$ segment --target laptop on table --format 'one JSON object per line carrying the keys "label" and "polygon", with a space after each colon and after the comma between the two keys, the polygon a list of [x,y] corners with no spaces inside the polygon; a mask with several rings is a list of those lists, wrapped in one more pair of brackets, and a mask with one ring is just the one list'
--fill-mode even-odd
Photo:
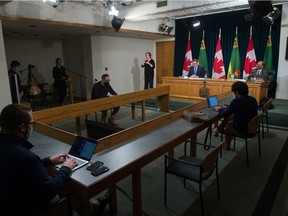
{"label": "laptop on table", "polygon": [[[75,159],[78,165],[71,171],[73,171],[89,163],[89,162],[93,155],[98,143],[96,140],[91,139],[79,136],[77,136],[69,152],[68,153],[68,157],[71,158]],[[59,164],[55,166],[59,169],[62,165],[63,164]]]}
{"label": "laptop on table", "polygon": [[214,96],[209,96],[205,99],[207,99],[207,104],[208,108],[212,108],[219,105],[219,103],[217,95],[212,95]]}

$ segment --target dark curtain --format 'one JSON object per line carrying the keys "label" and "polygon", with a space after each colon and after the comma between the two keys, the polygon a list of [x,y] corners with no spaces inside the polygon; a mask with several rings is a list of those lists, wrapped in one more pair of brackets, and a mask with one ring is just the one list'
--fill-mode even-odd
{"label": "dark curtain", "polygon": [[[196,17],[198,18],[191,18],[176,20],[175,28],[175,47],[174,76],[181,76],[182,74],[184,59],[186,51],[187,41],[190,29],[190,35],[192,54],[193,58],[198,58],[199,54],[200,44],[202,38],[203,30],[205,30],[205,41],[209,70],[209,77],[211,77],[216,45],[219,34],[219,30],[221,27],[221,42],[226,74],[227,74],[229,64],[233,46],[233,43],[236,31],[236,27],[238,27],[238,38],[241,67],[241,75],[242,75],[250,33],[250,27],[252,24],[252,28],[254,47],[257,61],[263,60],[266,48],[267,38],[269,32],[270,26],[266,24],[258,17],[254,17],[253,22],[246,22],[244,18],[245,13],[246,14],[250,12],[247,10],[240,11],[237,11],[211,15]],[[281,17],[274,21],[272,26],[271,35],[273,54],[273,64],[277,76],[279,50],[280,33],[281,23]],[[191,23],[194,19],[200,20],[201,24],[199,27],[192,28]],[[281,10],[282,10],[282,6],[276,6]]]}

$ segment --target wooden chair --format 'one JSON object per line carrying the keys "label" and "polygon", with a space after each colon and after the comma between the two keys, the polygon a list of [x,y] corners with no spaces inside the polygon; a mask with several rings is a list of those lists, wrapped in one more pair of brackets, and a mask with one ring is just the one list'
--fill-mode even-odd
{"label": "wooden chair", "polygon": [[[164,191],[164,205],[167,206],[167,174],[170,174],[182,177],[184,178],[184,188],[185,186],[186,179],[199,183],[199,190],[201,206],[201,212],[204,216],[204,210],[202,194],[202,182],[206,180],[211,176],[215,168],[216,174],[217,187],[218,195],[218,199],[220,199],[220,189],[219,185],[218,166],[218,155],[222,147],[223,141],[215,147],[211,146],[208,146],[214,148],[207,154],[204,159],[201,159],[188,156],[183,156],[178,159],[167,155],[165,155],[165,177],[164,182],[165,186]],[[202,145],[206,144],[199,144]]]}
{"label": "wooden chair", "polygon": [[264,139],[264,117],[266,120],[266,124],[267,134],[269,131],[268,114],[268,110],[272,102],[272,98],[270,98],[264,105],[262,108],[262,115],[263,113],[261,125],[262,125],[262,136]]}
{"label": "wooden chair", "polygon": [[262,119],[263,114],[260,114],[258,115],[252,119],[250,121],[248,124],[248,132],[246,133],[242,133],[236,132],[234,133],[230,132],[228,133],[232,136],[234,136],[234,145],[233,150],[235,150],[236,139],[237,137],[240,138],[245,139],[246,157],[246,162],[248,167],[249,167],[249,163],[248,148],[248,138],[252,138],[258,135],[258,144],[259,158],[261,157],[261,153],[260,134],[260,123]]}

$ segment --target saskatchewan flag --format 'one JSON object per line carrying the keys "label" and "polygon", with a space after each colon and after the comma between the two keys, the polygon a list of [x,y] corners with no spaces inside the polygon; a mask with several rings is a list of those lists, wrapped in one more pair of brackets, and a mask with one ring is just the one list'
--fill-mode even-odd
{"label": "saskatchewan flag", "polygon": [[231,75],[234,74],[234,78],[240,78],[240,57],[238,44],[238,40],[237,29],[236,30],[236,34],[234,39],[233,48],[230,61],[228,70],[227,79],[231,78]]}
{"label": "saskatchewan flag", "polygon": [[204,30],[203,33],[203,37],[202,37],[200,49],[198,61],[199,61],[199,65],[203,66],[206,72],[208,71],[208,62],[207,57],[206,48],[204,40]]}
{"label": "saskatchewan flag", "polygon": [[271,34],[271,27],[270,29],[267,40],[266,48],[264,57],[265,67],[268,70],[273,70],[273,66],[272,49]]}

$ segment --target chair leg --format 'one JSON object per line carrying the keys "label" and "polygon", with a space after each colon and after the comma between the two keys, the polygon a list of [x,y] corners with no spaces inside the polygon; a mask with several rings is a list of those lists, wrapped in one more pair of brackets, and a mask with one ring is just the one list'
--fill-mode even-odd
{"label": "chair leg", "polygon": [[233,151],[235,151],[236,140],[236,136],[234,136],[234,142]]}
{"label": "chair leg", "polygon": [[259,149],[258,147],[259,153],[259,158],[261,158],[261,150],[260,137],[260,131],[259,133],[260,127],[258,130],[258,143]]}
{"label": "chair leg", "polygon": [[261,119],[262,123],[261,121],[262,129],[262,136],[264,140],[264,117],[262,115],[262,121]]}
{"label": "chair leg", "polygon": [[215,166],[216,172],[216,176],[217,186],[218,196],[218,200],[220,200],[220,186],[219,182],[218,167],[218,160],[216,163],[216,168]]}
{"label": "chair leg", "polygon": [[204,216],[204,208],[203,203],[202,188],[202,181],[200,181],[199,184],[199,193],[200,197],[201,209],[201,215]]}
{"label": "chair leg", "polygon": [[268,118],[268,111],[267,111],[266,115],[265,118],[266,116],[266,121],[267,133],[269,132]]}
{"label": "chair leg", "polygon": [[167,163],[167,159],[165,156],[164,169],[164,173],[165,171],[164,178],[164,205],[166,208],[167,204],[167,174],[166,169]]}
{"label": "chair leg", "polygon": [[245,139],[246,153],[246,161],[248,168],[249,166],[249,160],[248,151],[248,147],[247,138]]}

